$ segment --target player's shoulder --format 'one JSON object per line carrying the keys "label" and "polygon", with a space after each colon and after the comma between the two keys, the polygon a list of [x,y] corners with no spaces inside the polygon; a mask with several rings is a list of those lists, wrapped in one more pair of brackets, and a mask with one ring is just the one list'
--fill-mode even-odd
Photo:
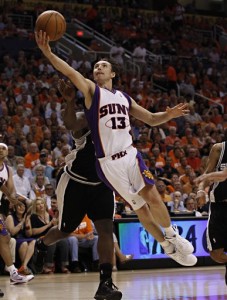
{"label": "player's shoulder", "polygon": [[216,143],[212,146],[211,150],[214,152],[220,152],[221,151],[223,147],[223,143]]}

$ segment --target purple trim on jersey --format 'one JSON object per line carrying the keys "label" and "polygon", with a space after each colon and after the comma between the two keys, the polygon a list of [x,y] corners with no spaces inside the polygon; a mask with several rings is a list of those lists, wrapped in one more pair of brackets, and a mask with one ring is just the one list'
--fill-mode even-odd
{"label": "purple trim on jersey", "polygon": [[136,159],[138,160],[138,164],[140,169],[141,175],[143,178],[145,184],[154,185],[155,185],[155,182],[152,174],[149,170],[144,161],[140,152],[138,150],[137,153]]}
{"label": "purple trim on jersey", "polygon": [[130,97],[127,93],[123,92],[122,91],[123,94],[127,99],[129,103],[129,110],[130,110],[132,102],[131,98]]}
{"label": "purple trim on jersey", "polygon": [[5,236],[9,235],[8,234],[8,232],[5,224],[3,220],[1,218],[0,221],[0,235]]}
{"label": "purple trim on jersey", "polygon": [[92,100],[92,104],[90,108],[91,109],[84,109],[85,115],[87,119],[89,126],[91,130],[91,134],[92,138],[95,148],[96,156],[99,157],[104,157],[105,155],[103,150],[101,141],[99,137],[100,136],[99,131],[98,125],[99,123],[99,117],[100,97],[100,88],[96,85],[94,94]]}

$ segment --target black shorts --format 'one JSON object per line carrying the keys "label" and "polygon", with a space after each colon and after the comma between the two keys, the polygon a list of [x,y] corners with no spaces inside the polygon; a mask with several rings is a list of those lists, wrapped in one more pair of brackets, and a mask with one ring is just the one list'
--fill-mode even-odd
{"label": "black shorts", "polygon": [[227,250],[227,216],[226,218],[227,212],[227,203],[211,203],[210,206],[210,215],[208,220],[207,229],[207,244],[208,248],[210,251],[223,248]]}
{"label": "black shorts", "polygon": [[103,183],[96,185],[90,185],[81,183],[73,180],[69,177],[67,173],[63,172],[60,177],[56,191],[57,195],[59,212],[59,230],[69,233],[73,231],[78,227],[82,220],[85,214],[94,222],[98,220],[105,219],[113,219],[114,209],[114,196],[112,191]]}

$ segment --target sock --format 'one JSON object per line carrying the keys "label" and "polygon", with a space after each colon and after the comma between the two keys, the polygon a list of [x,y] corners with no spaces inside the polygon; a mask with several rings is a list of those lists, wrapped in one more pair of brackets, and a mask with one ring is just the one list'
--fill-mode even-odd
{"label": "sock", "polygon": [[176,234],[176,233],[173,228],[172,225],[170,227],[164,228],[164,229],[166,236],[170,237],[174,237]]}
{"label": "sock", "polygon": [[6,268],[10,274],[11,275],[16,272],[17,272],[17,270],[14,265],[10,265],[12,266],[6,266]]}
{"label": "sock", "polygon": [[112,277],[112,264],[108,263],[102,263],[104,264],[100,264],[100,282],[105,281]]}
{"label": "sock", "polygon": [[41,251],[46,251],[48,246],[45,245],[43,241],[43,238],[39,238],[39,240],[38,238],[36,242],[37,244],[37,248]]}

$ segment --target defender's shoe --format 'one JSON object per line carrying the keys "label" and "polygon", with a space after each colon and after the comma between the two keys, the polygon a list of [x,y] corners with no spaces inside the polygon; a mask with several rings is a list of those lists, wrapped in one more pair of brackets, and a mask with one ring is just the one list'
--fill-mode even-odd
{"label": "defender's shoe", "polygon": [[43,271],[44,264],[46,255],[47,255],[47,246],[46,246],[43,244],[41,239],[37,239],[35,244],[35,248],[32,262],[36,273],[42,273]]}
{"label": "defender's shoe", "polygon": [[175,232],[175,235],[173,237],[169,237],[165,235],[165,240],[169,241],[171,244],[175,245],[176,249],[183,254],[186,255],[192,254],[194,252],[194,248],[192,244],[186,239],[180,236],[176,225],[173,225],[172,227]]}
{"label": "defender's shoe", "polygon": [[30,275],[24,276],[19,274],[15,271],[10,277],[10,284],[14,284],[13,285],[17,284],[21,284],[26,283],[33,279],[34,277],[34,275]]}
{"label": "defender's shoe", "polygon": [[105,281],[101,282],[95,295],[94,299],[99,300],[118,300],[122,299],[122,294],[118,289],[113,283],[111,278]]}
{"label": "defender's shoe", "polygon": [[0,298],[4,297],[4,294],[0,288]]}

